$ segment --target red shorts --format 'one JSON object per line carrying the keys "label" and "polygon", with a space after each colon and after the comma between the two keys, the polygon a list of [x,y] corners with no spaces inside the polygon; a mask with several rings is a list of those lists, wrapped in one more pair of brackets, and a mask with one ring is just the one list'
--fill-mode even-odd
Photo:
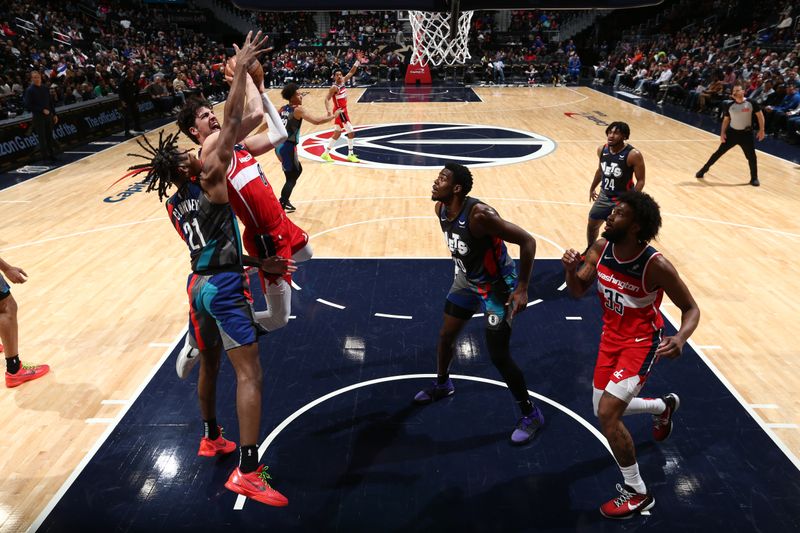
{"label": "red shorts", "polygon": [[[266,233],[261,234],[246,228],[243,235],[243,244],[248,254],[255,257],[263,258],[276,255],[285,258],[290,258],[298,251],[307,245],[309,240],[308,234],[292,222],[287,216],[274,228]],[[259,269],[259,275],[264,291],[267,283],[276,283],[282,277],[291,284],[291,272],[283,275],[266,273]]]}
{"label": "red shorts", "polygon": [[650,334],[632,338],[612,338],[603,333],[601,337],[597,360],[594,372],[593,383],[594,389],[605,390],[616,397],[628,403],[639,394],[657,360],[655,352],[662,338],[662,329]]}
{"label": "red shorts", "polygon": [[[334,123],[341,128],[344,129],[346,123],[350,123],[349,113],[346,107],[345,108],[341,108],[334,110],[335,115],[335,119]],[[337,113],[338,110],[341,109],[341,113]]]}

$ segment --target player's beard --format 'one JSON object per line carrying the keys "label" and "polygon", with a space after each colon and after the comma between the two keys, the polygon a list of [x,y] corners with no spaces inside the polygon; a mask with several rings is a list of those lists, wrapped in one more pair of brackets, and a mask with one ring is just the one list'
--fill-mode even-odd
{"label": "player's beard", "polygon": [[605,231],[600,235],[607,240],[612,243],[616,243],[620,242],[624,239],[626,235],[626,230],[617,228],[615,229],[610,229]]}

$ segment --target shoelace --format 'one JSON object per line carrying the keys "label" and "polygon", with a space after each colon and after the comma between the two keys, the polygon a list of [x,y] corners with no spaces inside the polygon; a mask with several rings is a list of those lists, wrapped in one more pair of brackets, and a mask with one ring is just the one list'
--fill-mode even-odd
{"label": "shoelace", "polygon": [[40,365],[31,363],[27,364],[23,363],[21,366],[21,369],[26,370],[34,370]]}
{"label": "shoelace", "polygon": [[272,479],[270,474],[267,472],[268,466],[265,466],[258,475],[259,478],[267,485],[269,485],[268,481]]}
{"label": "shoelace", "polygon": [[618,484],[617,483],[616,488],[620,493],[620,496],[615,499],[614,503],[616,507],[619,507],[630,500],[635,494],[627,491],[622,485]]}

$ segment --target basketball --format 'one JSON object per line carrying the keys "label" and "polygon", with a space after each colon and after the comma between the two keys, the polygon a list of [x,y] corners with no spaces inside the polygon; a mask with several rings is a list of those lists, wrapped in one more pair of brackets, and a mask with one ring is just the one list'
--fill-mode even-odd
{"label": "basketball", "polygon": [[[254,61],[248,71],[254,82],[257,87],[263,83],[264,77],[264,73],[263,68],[260,62]],[[229,83],[232,81],[236,63],[235,57],[231,57],[225,64],[224,74],[226,79]]]}

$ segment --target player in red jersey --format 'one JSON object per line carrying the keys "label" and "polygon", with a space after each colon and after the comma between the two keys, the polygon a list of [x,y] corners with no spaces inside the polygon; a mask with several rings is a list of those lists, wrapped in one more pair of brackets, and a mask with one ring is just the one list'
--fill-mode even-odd
{"label": "player in red jersey", "polygon": [[[343,75],[342,71],[338,68],[334,73],[334,83],[329,90],[325,100],[326,113],[336,115],[334,133],[320,158],[326,161],[332,162],[333,160],[329,153],[335,143],[340,137],[343,129],[347,131],[348,156],[347,159],[352,162],[360,162],[353,150],[353,140],[355,136],[349,113],[347,109],[347,91],[346,84],[356,72],[361,62],[357,60],[347,74]],[[331,112],[331,108],[330,101],[332,101],[333,112]]]}
{"label": "player in red jersey", "polygon": [[[562,257],[568,289],[573,297],[581,297],[596,281],[603,312],[603,326],[593,383],[593,406],[603,432],[624,477],[624,485],[616,485],[620,495],[602,505],[599,510],[605,517],[623,519],[652,508],[655,500],[640,476],[633,441],[622,420],[623,415],[649,413],[654,417],[653,436],[658,442],[666,439],[672,431],[672,416],[679,406],[679,398],[674,392],[657,399],[637,397],[656,362],[662,357],[675,358],[680,355],[683,346],[698,324],[700,311],[690,292],[671,263],[647,243],[656,236],[661,225],[659,205],[647,193],[631,190],[621,194],[607,221],[603,235],[588,250],[584,262],[576,250],[568,248]],[[664,292],[681,311],[681,325],[675,336],[663,337],[663,319],[658,309]]]}
{"label": "player in red jersey", "polygon": [[[247,124],[238,129],[237,143],[234,148],[234,157],[227,173],[229,198],[235,213],[245,226],[242,242],[249,255],[263,259],[274,255],[300,262],[310,259],[313,253],[308,241],[308,234],[292,222],[287,216],[255,157],[271,150],[286,140],[287,133],[278,112],[267,96],[262,81],[257,88],[249,77],[247,83],[247,110],[242,122]],[[190,99],[178,114],[178,124],[181,131],[202,147],[201,156],[206,157],[215,150],[220,127],[210,103],[199,99]],[[281,276],[259,272],[268,310],[255,313],[257,320],[268,332],[278,329],[288,324],[291,308],[291,271]],[[196,362],[196,351],[187,343],[179,355],[176,368],[180,377],[185,378]],[[265,118],[268,126],[268,132],[245,136]]]}

